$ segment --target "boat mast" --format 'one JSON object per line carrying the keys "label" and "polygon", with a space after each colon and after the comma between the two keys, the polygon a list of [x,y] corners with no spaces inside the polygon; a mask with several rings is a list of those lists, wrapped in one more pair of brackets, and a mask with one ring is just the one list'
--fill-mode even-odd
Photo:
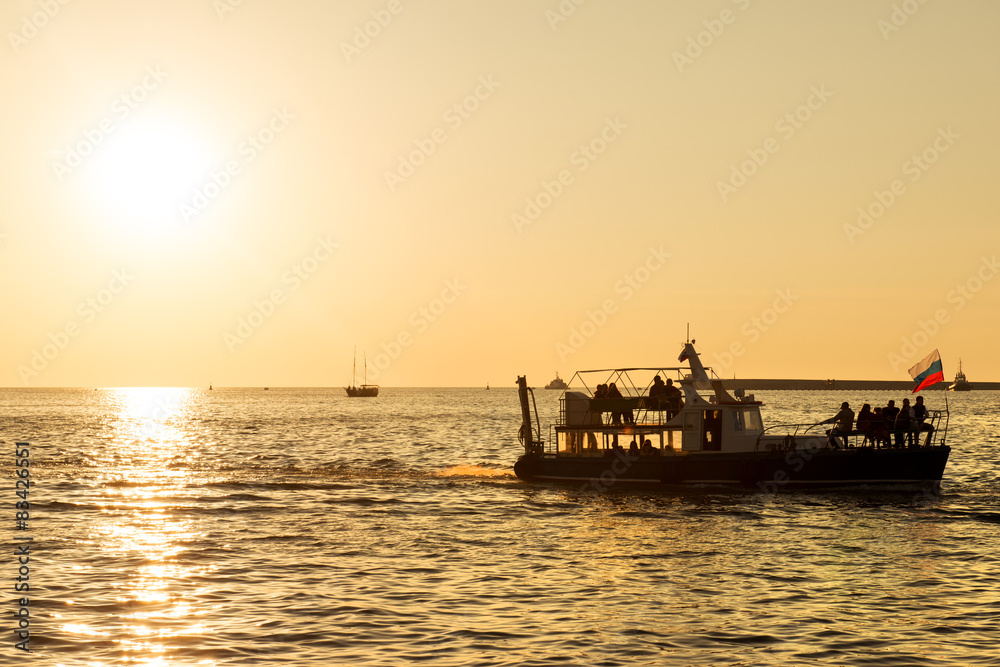
{"label": "boat mast", "polygon": [[356,386],[356,346],[355,344],[354,353],[353,367],[352,376],[352,388]]}

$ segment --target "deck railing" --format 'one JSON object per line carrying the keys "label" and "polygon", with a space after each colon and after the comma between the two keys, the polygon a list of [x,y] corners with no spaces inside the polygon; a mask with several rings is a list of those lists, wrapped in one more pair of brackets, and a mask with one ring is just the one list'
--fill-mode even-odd
{"label": "deck railing", "polygon": [[821,440],[824,448],[918,448],[940,446],[945,444],[949,413],[945,410],[930,410],[926,420],[907,429],[894,429],[887,423],[880,427],[862,431],[855,429],[847,433],[837,431],[834,424],[825,423],[801,424],[784,424],[767,427],[758,437],[754,451],[763,451],[761,441],[764,440],[769,449],[786,450],[794,450],[801,442]]}

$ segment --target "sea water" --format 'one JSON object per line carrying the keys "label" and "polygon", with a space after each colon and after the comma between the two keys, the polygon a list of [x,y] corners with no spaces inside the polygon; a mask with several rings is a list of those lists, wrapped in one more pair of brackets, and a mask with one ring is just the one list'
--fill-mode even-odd
{"label": "sea water", "polygon": [[[1000,392],[950,393],[947,441],[953,448],[940,493],[810,493],[710,488],[672,490],[612,489],[599,494],[572,486],[521,483],[512,475],[520,416],[515,388],[383,389],[378,399],[346,398],[342,389],[0,389],[0,447],[4,448],[5,555],[0,558],[4,610],[0,614],[0,664],[86,665],[761,665],[1000,665],[1000,438],[997,427]],[[836,414],[841,402],[881,404],[906,397],[890,392],[758,392],[766,424],[816,422]],[[30,517],[16,529],[16,474],[26,468],[30,475]],[[560,391],[536,391],[545,423],[555,419]],[[16,647],[26,612],[31,655]],[[14,593],[21,566],[30,569],[30,590]],[[28,466],[17,464],[15,442],[30,442]],[[930,409],[944,408],[944,392],[924,392]],[[20,566],[16,550],[28,544],[30,563]]]}

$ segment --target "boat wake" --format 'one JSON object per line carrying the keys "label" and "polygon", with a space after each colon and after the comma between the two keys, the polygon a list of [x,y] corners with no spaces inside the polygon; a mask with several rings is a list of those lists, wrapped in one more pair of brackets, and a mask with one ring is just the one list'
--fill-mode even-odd
{"label": "boat wake", "polygon": [[489,468],[476,465],[464,464],[460,464],[445,468],[439,472],[433,473],[439,477],[477,477],[488,478],[509,477],[513,476],[512,470],[508,469]]}

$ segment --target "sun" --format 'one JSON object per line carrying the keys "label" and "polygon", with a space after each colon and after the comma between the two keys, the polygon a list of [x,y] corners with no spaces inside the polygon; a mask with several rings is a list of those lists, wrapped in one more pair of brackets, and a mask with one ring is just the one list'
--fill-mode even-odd
{"label": "sun", "polygon": [[203,181],[210,168],[210,160],[204,147],[192,133],[164,119],[151,120],[136,120],[107,137],[88,165],[88,192],[105,215],[110,215],[130,225],[168,225],[180,221],[179,206]]}

